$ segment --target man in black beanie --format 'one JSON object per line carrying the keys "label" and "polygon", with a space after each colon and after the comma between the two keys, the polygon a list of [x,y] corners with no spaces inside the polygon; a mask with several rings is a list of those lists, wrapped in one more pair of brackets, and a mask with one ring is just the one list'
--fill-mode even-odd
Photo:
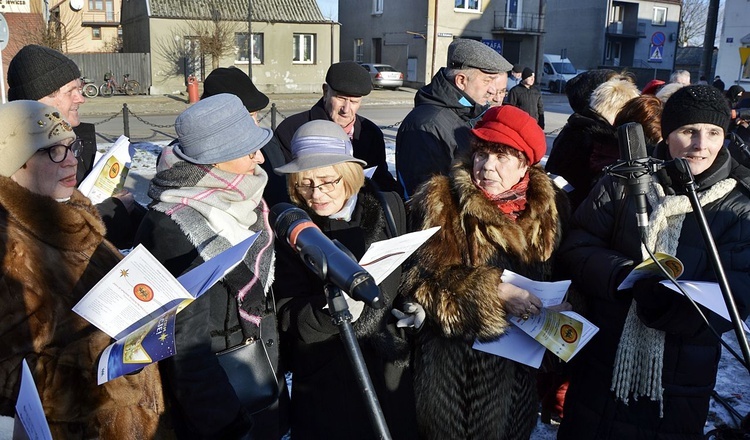
{"label": "man in black beanie", "polygon": [[531,68],[525,67],[522,72],[522,80],[518,85],[509,90],[507,103],[517,107],[525,111],[536,120],[541,128],[544,129],[544,114],[543,103],[541,93],[534,85],[535,79],[535,73]]}
{"label": "man in black beanie", "polygon": [[[80,81],[81,73],[75,62],[60,52],[47,47],[36,45],[26,45],[9,62],[7,77],[9,87],[8,94],[9,101],[22,100],[35,100],[58,109],[61,115],[74,129],[75,135],[82,140],[83,148],[77,168],[77,179],[78,185],[93,167],[97,148],[94,125],[81,122],[78,111],[80,106],[85,103]],[[136,203],[132,194],[126,190],[114,197],[106,199],[97,206],[107,229],[107,239],[121,249],[131,248],[132,239],[145,210]]]}
{"label": "man in black beanie", "polygon": [[368,167],[377,167],[372,178],[381,191],[395,191],[402,195],[401,187],[389,172],[385,154],[385,143],[383,134],[379,127],[371,121],[357,114],[363,98],[372,91],[372,83],[369,73],[360,65],[352,61],[345,61],[331,65],[326,74],[325,82],[322,86],[323,96],[310,110],[293,115],[281,122],[275,131],[275,135],[279,140],[287,162],[291,161],[291,140],[296,130],[305,123],[314,120],[330,120],[341,126],[351,139],[355,158],[364,160]]}

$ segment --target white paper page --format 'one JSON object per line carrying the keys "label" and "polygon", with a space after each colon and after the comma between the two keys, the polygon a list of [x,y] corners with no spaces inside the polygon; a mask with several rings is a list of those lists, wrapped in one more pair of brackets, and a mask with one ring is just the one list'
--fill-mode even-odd
{"label": "white paper page", "polygon": [[533,338],[514,326],[510,326],[504,334],[496,340],[484,343],[475,340],[473,347],[474,349],[515,361],[538,369],[542,362],[544,354],[546,349]]}
{"label": "white paper page", "polygon": [[364,174],[366,178],[372,179],[373,176],[375,171],[376,171],[377,167],[370,167],[364,169]]}
{"label": "white paper page", "polygon": [[51,434],[32,374],[25,359],[22,363],[21,380],[19,393],[16,405],[16,412],[29,439],[36,440],[52,440]]}
{"label": "white paper page", "polygon": [[146,248],[139,245],[92,288],[72,310],[112,337],[117,339],[121,332],[145,317],[160,310],[167,309],[185,299],[193,297]]}
{"label": "white paper page", "polygon": [[131,158],[134,152],[134,148],[131,145],[128,138],[123,135],[119,137],[115,143],[111,146],[107,153],[103,154],[93,167],[91,171],[81,183],[78,188],[85,195],[95,204],[99,203],[117,192],[124,182],[126,176],[131,165]]}
{"label": "white paper page", "polygon": [[548,307],[560,304],[563,300],[571,282],[570,280],[559,281],[555,282],[545,282],[535,281],[506,269],[501,278],[503,282],[511,284],[528,291],[538,297],[542,302],[544,307]]}
{"label": "white paper page", "polygon": [[[732,322],[722,293],[718,284],[714,282],[692,281],[684,281],[678,280],[678,282],[692,299],[730,322]],[[677,287],[669,280],[659,282],[674,291],[681,293]],[[750,333],[747,325],[743,321],[743,327],[746,332]]]}
{"label": "white paper page", "polygon": [[386,240],[380,241],[372,244],[360,260],[360,265],[371,274],[376,283],[379,284],[408,258],[418,248],[440,229],[440,227],[435,227],[424,230],[406,234]]}

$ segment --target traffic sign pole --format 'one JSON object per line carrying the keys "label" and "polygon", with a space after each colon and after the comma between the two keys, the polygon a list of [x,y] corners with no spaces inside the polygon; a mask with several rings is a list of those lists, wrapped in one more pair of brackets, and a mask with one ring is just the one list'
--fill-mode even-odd
{"label": "traffic sign pole", "polygon": [[6,47],[8,42],[9,36],[9,32],[7,22],[4,16],[0,12],[0,95],[3,104],[7,102],[6,100],[5,87],[5,70],[3,66],[2,57],[2,52]]}

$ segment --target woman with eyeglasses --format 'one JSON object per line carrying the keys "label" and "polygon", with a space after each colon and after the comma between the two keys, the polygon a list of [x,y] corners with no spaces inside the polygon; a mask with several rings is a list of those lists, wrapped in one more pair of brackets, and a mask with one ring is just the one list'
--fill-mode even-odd
{"label": "woman with eyeglasses", "polygon": [[82,148],[71,127],[54,108],[38,102],[22,100],[0,105],[0,126],[5,127],[0,139],[0,259],[3,268],[0,277],[0,302],[3,306],[3,318],[0,322],[0,416],[14,417],[23,360],[27,362],[32,373],[53,437],[62,439],[83,438],[120,439],[163,438],[165,430],[159,423],[164,404],[158,370],[152,365],[138,373],[97,386],[96,367],[99,355],[111,342],[110,338],[73,312],[72,307],[122,258],[116,248],[104,239],[105,229],[101,218],[89,200],[75,189],[77,160]]}
{"label": "woman with eyeglasses", "polygon": [[237,96],[220,94],[200,100],[176,118],[177,143],[163,150],[148,192],[153,199],[136,235],[136,242],[144,245],[175,276],[179,276],[255,234],[259,234],[242,262],[206,292],[177,315],[175,326],[176,355],[159,362],[177,439],[279,439],[285,431],[275,409],[260,411],[241,399],[243,393],[235,390],[216,354],[249,343],[261,343],[259,326],[265,317],[273,314],[271,289],[274,256],[273,235],[268,219],[268,208],[262,197],[268,177],[260,166],[265,161],[261,149],[273,136],[269,129],[258,127]]}
{"label": "woman with eyeglasses", "polygon": [[[375,439],[378,433],[371,422],[360,385],[336,326],[331,321],[322,281],[308,269],[286,243],[276,240],[277,260],[274,285],[281,333],[282,364],[292,373],[291,434],[293,439]],[[287,175],[287,186],[292,202],[308,213],[313,221],[329,238],[338,240],[359,260],[372,243],[405,233],[405,213],[402,200],[396,192],[379,192],[367,183],[363,171],[364,161],[354,158],[351,141],[341,127],[331,121],[315,120],[302,125],[295,133],[291,141],[292,161],[275,171]],[[386,422],[394,439],[416,439],[416,423],[411,374],[408,366],[409,348],[402,329],[397,328],[391,310],[396,300],[401,270],[397,270],[379,285],[386,307],[376,310],[347,298],[354,320],[353,327]]]}

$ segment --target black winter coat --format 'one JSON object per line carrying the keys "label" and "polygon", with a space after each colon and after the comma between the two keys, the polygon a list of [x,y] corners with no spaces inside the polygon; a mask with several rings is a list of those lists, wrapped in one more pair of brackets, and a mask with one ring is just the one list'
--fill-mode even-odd
{"label": "black winter coat", "polygon": [[471,135],[470,130],[488,108],[476,103],[453,84],[445,76],[445,69],[441,69],[432,79],[431,83],[421,88],[415,96],[415,106],[400,125],[396,140],[396,166],[397,176],[404,188],[408,197],[413,195],[418,185],[426,181],[433,175],[447,175],[452,161],[460,151],[469,151]]}
{"label": "black winter coat", "polygon": [[527,87],[520,83],[511,89],[508,94],[508,104],[515,106],[525,111],[538,122],[539,125],[543,130],[545,125],[543,102],[541,93],[536,86]]}
{"label": "black winter coat", "polygon": [[[614,397],[611,387],[614,359],[633,294],[632,290],[617,292],[616,287],[634,263],[642,261],[634,204],[631,198],[625,198],[623,184],[606,175],[574,215],[571,232],[564,241],[559,254],[560,260],[570,271],[574,285],[588,300],[587,318],[601,329],[572,362],[574,373],[566,396],[563,421],[558,434],[558,439],[636,439],[676,440],[681,439],[702,439],[703,427],[707,416],[710,394],[714,386],[721,347],[687,299],[675,293],[663,297],[664,304],[651,305],[638,302],[638,316],[645,325],[666,332],[662,371],[664,417],[659,419],[659,403],[643,397],[626,405]],[[750,171],[739,165],[722,149],[713,166],[695,178],[700,188],[705,189],[726,177],[737,179],[737,186],[724,197],[703,207],[742,319],[747,318],[750,304]],[[681,228],[676,255],[684,264],[683,280],[716,281],[694,216],[688,212]],[[731,323],[703,308],[713,326],[719,333],[731,329]],[[666,186],[666,175],[660,175],[658,180]]]}
{"label": "black winter coat", "polygon": [[592,167],[591,159],[594,151],[611,150],[618,152],[617,133],[613,126],[588,108],[584,114],[575,113],[569,117],[567,123],[555,139],[545,167],[547,172],[564,177],[574,188],[568,195],[571,203],[571,207],[573,211],[583,202],[601,175],[601,167]]}
{"label": "black winter coat", "polygon": [[[171,415],[178,438],[190,439],[239,438],[235,433],[247,431],[251,423],[215,354],[226,349],[240,344],[243,340],[235,294],[251,277],[248,267],[241,263],[225,277],[179,313],[175,325],[176,355],[159,362],[167,400],[171,405]],[[203,263],[203,259],[178,225],[164,213],[150,209],[146,215],[137,234],[136,242],[143,244],[165,267],[174,277],[183,274]],[[264,312],[262,287],[258,286],[247,295],[259,317]],[[247,336],[258,338],[256,334]],[[256,423],[256,429],[262,428]]]}
{"label": "black winter coat", "polygon": [[[277,303],[281,341],[282,362],[292,374],[291,433],[294,440],[307,439],[374,439],[379,437],[368,417],[368,410],[355,374],[339,334],[339,328],[331,322],[321,281],[303,265],[299,256],[292,252],[288,244],[276,241],[277,259],[274,287]],[[393,439],[416,439],[416,421],[411,370],[408,365],[409,349],[402,331],[396,329],[391,312],[402,272],[398,269],[379,285],[386,302],[384,308],[376,310],[367,306],[353,326],[364,360]],[[360,191],[351,221],[333,220],[310,213],[311,218],[329,238],[340,240],[359,260],[372,242],[389,238],[382,207],[374,192],[366,188]],[[405,214],[402,201],[396,193],[383,193],[393,214],[398,233],[405,232]]]}
{"label": "black winter coat", "polygon": [[[378,126],[371,121],[359,115],[356,115],[352,144],[354,157],[365,161],[368,167],[377,167],[373,175],[372,179],[382,191],[395,191],[401,194],[403,189],[390,173],[386,160],[384,135]],[[291,149],[291,141],[296,130],[305,123],[314,120],[331,120],[325,109],[322,97],[310,110],[293,115],[281,122],[275,131],[275,135],[279,142],[287,163],[292,160]]]}

